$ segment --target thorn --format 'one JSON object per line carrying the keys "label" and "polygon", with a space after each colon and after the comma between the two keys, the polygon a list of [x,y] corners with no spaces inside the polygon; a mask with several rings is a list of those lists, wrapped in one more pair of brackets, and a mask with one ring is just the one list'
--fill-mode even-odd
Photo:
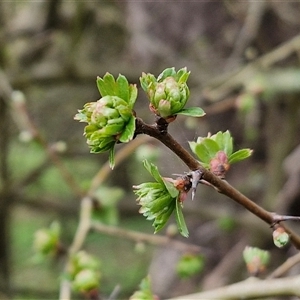
{"label": "thorn", "polygon": [[200,181],[202,176],[202,172],[199,170],[195,170],[197,171],[193,171],[190,173],[192,178],[191,177],[192,183],[192,199],[193,201],[196,192],[197,186],[199,182]]}
{"label": "thorn", "polygon": [[192,200],[194,200],[195,192],[196,191],[193,187],[192,189]]}

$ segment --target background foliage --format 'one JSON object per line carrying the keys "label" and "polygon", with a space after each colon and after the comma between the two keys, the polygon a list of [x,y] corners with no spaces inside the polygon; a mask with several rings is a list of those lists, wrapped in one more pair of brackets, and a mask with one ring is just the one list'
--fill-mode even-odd
{"label": "background foliage", "polygon": [[[91,155],[82,136],[82,126],[73,120],[74,114],[85,103],[100,98],[95,85],[96,76],[102,76],[108,71],[116,76],[120,73],[126,75],[130,83],[137,83],[142,71],[158,75],[165,67],[174,66],[177,70],[185,66],[191,71],[189,82],[192,105],[203,107],[206,113],[204,118],[193,120],[180,116],[169,130],[188,150],[188,141],[195,141],[198,136],[230,130],[239,149],[245,147],[255,149],[251,159],[232,167],[226,178],[229,182],[268,210],[299,216],[299,178],[300,174],[299,125],[299,110],[300,74],[299,61],[300,39],[299,2],[252,1],[186,2],[87,1],[75,2],[52,0],[39,2],[25,1],[0,2],[0,177],[0,298],[34,299],[58,297],[61,261],[36,263],[33,258],[33,233],[41,227],[48,227],[54,219],[60,222],[65,246],[71,243],[77,225],[81,191],[87,190],[94,176],[107,160],[107,155]],[[163,298],[192,292],[198,289],[210,289],[247,278],[246,268],[242,261],[242,252],[247,244],[271,250],[270,271],[296,252],[293,246],[275,250],[269,228],[259,220],[231,201],[205,187],[200,187],[194,201],[188,201],[184,209],[190,232],[189,243],[203,247],[206,259],[203,271],[186,280],[180,279],[175,271],[177,262],[184,251],[168,247],[155,247],[93,232],[88,237],[84,248],[101,259],[103,273],[101,292],[108,296],[119,283],[121,297],[128,298],[137,287],[143,277],[150,273],[153,291]],[[118,208],[106,216],[105,222],[129,229],[152,233],[151,224],[139,216],[131,186],[143,181],[147,174],[135,156],[146,158],[145,150],[135,150],[130,158],[116,167],[105,182],[105,187],[122,188],[122,198],[114,200]],[[164,176],[188,171],[179,159],[153,141],[149,141],[150,152],[158,151],[156,159]],[[141,117],[152,123],[147,104],[141,90],[136,110]],[[26,110],[20,101],[12,105],[12,90],[20,90],[26,98]],[[298,275],[300,269],[296,266],[290,272]],[[291,224],[299,233],[299,224]],[[14,99],[23,95],[14,94]]]}

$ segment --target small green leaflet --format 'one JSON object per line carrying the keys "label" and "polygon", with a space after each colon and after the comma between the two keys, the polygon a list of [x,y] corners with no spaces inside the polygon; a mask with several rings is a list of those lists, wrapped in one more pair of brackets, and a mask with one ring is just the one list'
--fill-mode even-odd
{"label": "small green leaflet", "polygon": [[176,200],[176,219],[179,231],[181,235],[187,238],[189,235],[189,234],[185,221],[182,211],[182,207],[181,203],[177,198]]}
{"label": "small green leaflet", "polygon": [[111,169],[113,169],[115,165],[115,153],[114,146],[110,148],[109,153],[109,164]]}
{"label": "small green leaflet", "polygon": [[253,151],[250,149],[241,149],[237,151],[230,155],[229,160],[229,162],[230,164],[235,163],[239,161],[243,160],[251,156],[251,155]]}
{"label": "small green leaflet", "polygon": [[164,184],[164,183],[163,179],[162,179],[157,167],[154,164],[150,163],[145,159],[143,162],[144,166],[146,169],[152,176],[157,182]]}
{"label": "small green leaflet", "polygon": [[188,108],[185,108],[175,114],[182,115],[184,115],[194,117],[201,117],[205,115],[206,114],[202,108],[198,107],[192,107]]}

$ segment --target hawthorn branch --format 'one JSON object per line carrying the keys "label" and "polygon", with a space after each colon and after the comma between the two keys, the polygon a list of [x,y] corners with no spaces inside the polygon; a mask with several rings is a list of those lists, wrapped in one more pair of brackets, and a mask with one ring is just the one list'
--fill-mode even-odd
{"label": "hawthorn branch", "polygon": [[[198,160],[197,160],[173,138],[169,133],[160,131],[156,125],[152,125],[146,124],[142,119],[138,118],[136,120],[136,134],[146,134],[160,141],[179,157],[192,171],[200,170],[202,173],[202,178],[213,186],[221,193],[225,195],[241,205],[249,211],[268,224],[272,227],[287,218],[273,213],[266,210],[241,193],[227,182],[219,178],[202,166]],[[290,236],[292,242],[297,249],[300,249],[300,237],[284,225],[285,230]]]}

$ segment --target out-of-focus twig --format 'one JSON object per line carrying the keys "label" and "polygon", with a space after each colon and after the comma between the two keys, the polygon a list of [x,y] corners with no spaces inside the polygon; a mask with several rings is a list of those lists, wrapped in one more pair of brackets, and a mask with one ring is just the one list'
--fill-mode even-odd
{"label": "out-of-focus twig", "polygon": [[71,189],[78,197],[83,197],[84,193],[79,186],[71,172],[66,167],[60,158],[55,150],[55,148],[48,144],[42,135],[30,116],[26,106],[26,102],[25,97],[21,92],[15,92],[11,93],[12,105],[11,103],[13,114],[17,116],[15,119],[21,130],[27,131],[30,136],[38,143],[43,147],[45,151],[49,158],[52,162],[57,168],[67,184],[69,185]]}
{"label": "out-of-focus twig", "polygon": [[[230,278],[228,270],[232,271],[234,268],[235,270],[242,260],[241,254],[247,244],[245,239],[242,238],[237,244],[232,247],[219,263],[205,278],[202,285],[202,289],[205,290],[214,288],[222,286],[229,283]],[[236,259],[240,256],[240,260]]]}
{"label": "out-of-focus twig", "polygon": [[117,227],[110,226],[97,222],[93,222],[91,225],[91,229],[106,234],[135,241],[136,242],[143,242],[157,246],[166,246],[171,247],[177,249],[181,251],[197,252],[202,252],[203,249],[199,246],[182,242],[181,241],[172,239],[166,236],[164,236],[149,234],[133,231],[127,230]]}
{"label": "out-of-focus twig", "polygon": [[258,58],[254,61],[239,69],[228,73],[222,76],[222,78],[218,78],[209,84],[204,88],[203,95],[205,98],[213,102],[218,101],[224,99],[234,91],[242,87],[247,80],[255,75],[259,71],[266,69],[270,67],[276,63],[288,57],[292,54],[300,50],[300,35],[298,35],[284,43],[273,50],[262,56]]}
{"label": "out-of-focus twig", "polygon": [[229,300],[242,299],[260,299],[269,297],[288,296],[300,296],[300,275],[296,276],[277,279],[261,280],[257,278],[252,277],[244,281],[234,284],[213,290],[200,293],[197,293],[174,298],[167,300],[184,300],[207,299]]}
{"label": "out-of-focus twig", "polygon": [[267,5],[267,1],[262,0],[260,1],[252,1],[248,2],[248,8],[247,13],[244,24],[240,31],[235,43],[232,54],[228,60],[227,64],[230,69],[240,58],[245,50],[256,36],[263,16]]}
{"label": "out-of-focus twig", "polygon": [[277,278],[282,276],[286,274],[291,268],[300,263],[300,253],[297,253],[297,254],[291,257],[290,257],[282,264],[271,273],[268,277],[269,279],[273,278]]}

